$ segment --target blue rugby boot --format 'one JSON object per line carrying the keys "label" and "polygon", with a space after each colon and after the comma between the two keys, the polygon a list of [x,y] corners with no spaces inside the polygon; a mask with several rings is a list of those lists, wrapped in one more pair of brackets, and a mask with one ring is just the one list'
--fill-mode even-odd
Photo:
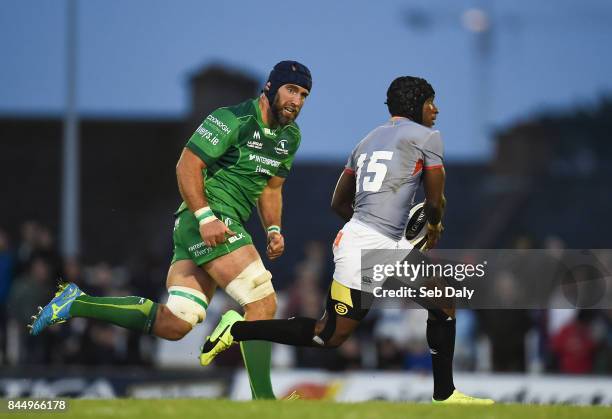
{"label": "blue rugby boot", "polygon": [[69,311],[74,300],[85,293],[74,283],[61,282],[58,286],[58,291],[55,293],[55,297],[43,308],[38,306],[38,313],[32,317],[33,323],[28,326],[31,335],[37,336],[47,327],[58,323],[62,323],[66,321],[71,317]]}

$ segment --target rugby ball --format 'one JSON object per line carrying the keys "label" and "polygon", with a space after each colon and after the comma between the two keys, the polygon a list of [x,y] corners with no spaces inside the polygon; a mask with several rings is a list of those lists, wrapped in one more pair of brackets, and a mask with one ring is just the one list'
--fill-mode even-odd
{"label": "rugby ball", "polygon": [[424,208],[424,201],[413,206],[409,213],[409,220],[406,227],[405,234],[406,239],[412,244],[415,249],[424,250],[427,239],[427,228],[426,226],[427,220]]}

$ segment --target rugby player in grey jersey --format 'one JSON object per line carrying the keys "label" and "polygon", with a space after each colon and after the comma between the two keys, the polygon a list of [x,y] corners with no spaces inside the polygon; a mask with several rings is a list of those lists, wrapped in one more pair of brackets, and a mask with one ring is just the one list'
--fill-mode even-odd
{"label": "rugby player in grey jersey", "polygon": [[[362,290],[361,249],[412,249],[410,242],[404,237],[410,210],[419,185],[423,184],[425,196],[425,212],[428,220],[426,249],[435,247],[443,231],[442,220],[445,205],[444,190],[445,174],[443,162],[443,144],[439,131],[432,129],[438,112],[434,99],[434,90],[428,82],[421,78],[405,76],[394,79],[387,92],[387,105],[392,118],[370,132],[354,149],[338,182],[332,198],[332,209],[347,222],[337,236],[333,246],[334,252],[335,272],[328,293],[325,313],[321,319],[297,317],[285,320],[242,321],[242,317],[234,311],[227,312],[203,346],[200,362],[205,365],[234,342],[253,340],[263,340],[298,346],[323,347],[338,347],[348,338],[368,312],[373,294]],[[432,358],[434,382],[433,402],[453,404],[493,404],[492,400],[469,397],[454,388],[452,366],[455,338],[455,308],[426,305],[429,313],[427,324],[427,339]]]}

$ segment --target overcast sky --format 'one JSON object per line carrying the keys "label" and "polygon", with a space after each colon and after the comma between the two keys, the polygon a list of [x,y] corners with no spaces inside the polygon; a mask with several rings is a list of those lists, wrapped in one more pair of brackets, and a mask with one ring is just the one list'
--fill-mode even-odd
{"label": "overcast sky", "polygon": [[[247,71],[263,81],[273,64],[282,59],[297,59],[310,67],[314,80],[312,92],[298,121],[304,134],[299,159],[319,158],[344,159],[355,145],[368,131],[386,120],[385,93],[389,83],[398,75],[417,75],[427,78],[436,90],[436,100],[440,108],[437,127],[442,132],[448,160],[484,158],[491,152],[480,132],[483,120],[496,129],[552,108],[567,109],[576,104],[594,104],[603,95],[612,92],[612,59],[609,50],[612,41],[612,2],[604,0],[497,0],[493,2],[461,0],[418,1],[349,1],[311,0],[299,2],[173,0],[79,0],[78,109],[84,114],[120,116],[180,116],[188,111],[187,76],[208,63],[219,62]],[[65,106],[65,44],[66,2],[62,0],[0,0],[0,114],[60,114]],[[466,10],[483,6],[489,10],[491,49],[487,59],[477,59],[478,37],[461,23]]]}

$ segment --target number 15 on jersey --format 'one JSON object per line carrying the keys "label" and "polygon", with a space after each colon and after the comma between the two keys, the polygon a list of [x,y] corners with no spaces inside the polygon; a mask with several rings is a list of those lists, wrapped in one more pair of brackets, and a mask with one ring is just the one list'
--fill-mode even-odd
{"label": "number 15 on jersey", "polygon": [[363,191],[374,192],[379,191],[385,178],[388,169],[386,164],[380,161],[391,160],[393,156],[393,152],[389,151],[373,151],[367,165],[366,170],[362,178],[362,171],[364,163],[367,157],[367,153],[360,154],[357,161],[356,188],[356,193],[360,191],[360,186],[362,186]]}

